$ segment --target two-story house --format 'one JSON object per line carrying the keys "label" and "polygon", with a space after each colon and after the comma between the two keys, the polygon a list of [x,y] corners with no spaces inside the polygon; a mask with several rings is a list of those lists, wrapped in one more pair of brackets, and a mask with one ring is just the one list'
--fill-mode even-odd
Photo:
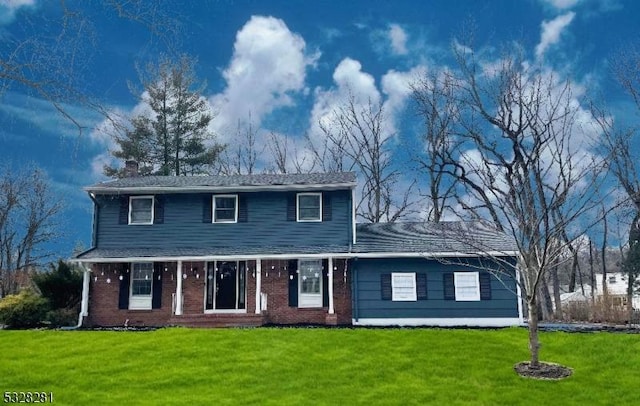
{"label": "two-story house", "polygon": [[[121,325],[168,325],[213,326],[278,324],[354,324],[377,325],[410,324],[471,325],[510,325],[522,322],[521,302],[513,279],[498,278],[478,267],[461,265],[459,261],[443,262],[442,257],[478,259],[461,245],[445,247],[433,225],[410,223],[391,225],[357,225],[355,221],[355,173],[346,173],[176,177],[172,176],[131,177],[99,183],[86,188],[94,204],[93,247],[75,258],[87,268],[83,309],[85,324],[106,326]],[[489,241],[507,258],[513,254],[511,244],[499,232],[483,230]]]}

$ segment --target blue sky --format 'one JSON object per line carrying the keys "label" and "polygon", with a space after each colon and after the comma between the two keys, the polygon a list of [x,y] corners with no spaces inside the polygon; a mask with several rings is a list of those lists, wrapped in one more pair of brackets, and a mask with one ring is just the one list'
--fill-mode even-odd
{"label": "blue sky", "polygon": [[[136,64],[143,64],[168,51],[167,45],[198,58],[197,74],[209,84],[204,94],[216,115],[211,128],[222,142],[232,143],[238,120],[248,120],[249,114],[263,144],[271,131],[302,148],[302,134],[318,135],[317,121],[345,100],[349,91],[361,98],[383,101],[399,145],[416,134],[420,126],[411,108],[408,85],[421,73],[453,65],[451,43],[472,27],[475,49],[488,59],[498,58],[502,43],[521,42],[528,60],[544,65],[562,77],[570,78],[583,93],[606,102],[618,121],[637,120],[628,100],[612,79],[609,62],[627,41],[639,40],[638,25],[640,2],[616,0],[573,0],[365,1],[226,1],[164,2],[156,16],[169,15],[178,26],[158,39],[144,25],[120,18],[99,2],[68,1],[68,8],[81,12],[88,23],[77,42],[65,51],[65,58],[75,58],[71,76],[77,89],[104,104],[111,111],[127,116],[143,109],[126,84],[137,81]],[[102,179],[101,166],[109,162],[110,126],[101,115],[74,101],[64,105],[65,110],[86,127],[81,133],[48,103],[26,88],[9,82],[0,95],[0,157],[14,167],[33,162],[48,172],[55,192],[64,199],[67,207],[62,225],[64,234],[56,249],[65,258],[77,242],[90,243],[92,205],[81,188]],[[60,3],[41,0],[0,0],[0,37],[4,59],[13,45],[27,38],[47,38],[61,32]]]}

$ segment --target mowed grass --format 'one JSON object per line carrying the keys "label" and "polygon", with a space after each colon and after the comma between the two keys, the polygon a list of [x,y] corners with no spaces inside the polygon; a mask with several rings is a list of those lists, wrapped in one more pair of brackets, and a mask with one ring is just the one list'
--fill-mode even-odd
{"label": "mowed grass", "polygon": [[147,332],[75,331],[0,331],[0,391],[53,391],[55,404],[83,405],[120,404],[176,404],[349,405],[353,404],[440,405],[553,405],[640,404],[640,335],[609,333],[541,333],[541,359],[574,367],[573,377],[560,381],[539,381],[521,378],[513,370],[513,364],[528,358],[526,329],[516,328],[499,330],[266,328],[248,329],[197,329],[170,328]]}

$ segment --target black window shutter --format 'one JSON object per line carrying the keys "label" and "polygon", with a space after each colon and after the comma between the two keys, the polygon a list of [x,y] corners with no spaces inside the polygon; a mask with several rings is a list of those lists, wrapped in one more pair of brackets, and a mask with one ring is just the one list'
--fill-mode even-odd
{"label": "black window shutter", "polygon": [[290,260],[288,263],[289,283],[288,287],[289,289],[289,307],[298,307],[298,283],[297,264],[297,260]]}
{"label": "black window shutter", "polygon": [[238,195],[238,222],[248,222],[248,220],[247,199],[245,195]]}
{"label": "black window shutter", "polygon": [[480,290],[480,300],[491,300],[491,278],[489,272],[480,272],[479,276]]}
{"label": "black window shutter", "polygon": [[332,219],[332,212],[331,197],[330,193],[326,192],[325,191],[322,195],[323,212],[322,219],[324,221],[331,221]]}
{"label": "black window shutter", "polygon": [[154,268],[152,284],[152,309],[160,309],[162,305],[162,271],[164,268],[164,263],[154,263]]}
{"label": "black window shutter", "polygon": [[328,286],[329,282],[328,275],[329,272],[332,272],[332,270],[328,269],[328,261],[329,260],[326,259],[322,260],[322,285],[323,303],[323,307],[328,307],[329,303],[329,291]]}
{"label": "black window shutter", "polygon": [[203,198],[202,215],[203,215],[202,220],[203,223],[212,223],[212,196],[206,196]]}
{"label": "black window shutter", "polygon": [[382,300],[392,300],[392,291],[391,274],[387,273],[388,274],[381,274],[381,296]]}
{"label": "black window shutter", "polygon": [[296,212],[297,199],[297,195],[294,193],[289,193],[287,196],[287,221],[296,221],[297,217]]}
{"label": "black window shutter", "polygon": [[418,300],[427,300],[428,298],[427,287],[427,274],[425,273],[417,273],[416,276],[417,299]]}
{"label": "black window shutter", "polygon": [[443,276],[443,284],[444,296],[444,300],[455,300],[455,295],[454,274],[452,273],[444,273]]}
{"label": "black window shutter", "polygon": [[124,195],[120,197],[119,223],[120,224],[128,224],[129,210],[129,196],[125,195]]}
{"label": "black window shutter", "polygon": [[163,224],[164,222],[164,197],[162,196],[155,196],[154,201],[154,216],[153,223],[156,224]]}
{"label": "black window shutter", "polygon": [[125,269],[121,269],[120,275],[123,277],[120,281],[119,292],[119,300],[118,309],[128,309],[129,305],[130,280],[130,272],[127,272]]}

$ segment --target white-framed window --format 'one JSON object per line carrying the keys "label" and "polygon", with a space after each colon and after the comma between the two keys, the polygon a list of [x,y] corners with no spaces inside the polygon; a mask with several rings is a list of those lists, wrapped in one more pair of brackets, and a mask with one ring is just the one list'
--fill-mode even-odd
{"label": "white-framed window", "polygon": [[416,273],[391,273],[392,301],[417,301],[416,278]]}
{"label": "white-framed window", "polygon": [[457,301],[480,301],[480,291],[479,272],[454,272],[455,299]]}
{"label": "white-framed window", "polygon": [[129,209],[128,224],[133,225],[148,225],[153,224],[154,214],[154,196],[131,196],[129,200]]}
{"label": "white-framed window", "polygon": [[322,193],[299,193],[297,196],[297,222],[317,222],[322,221]]}
{"label": "white-framed window", "polygon": [[298,282],[299,295],[298,298],[298,307],[322,307],[323,302],[322,293],[322,260],[300,260],[298,268],[299,273]]}
{"label": "white-framed window", "polygon": [[152,297],[153,275],[154,268],[153,263],[149,262],[143,263],[133,263],[131,267],[130,294],[129,309],[136,310],[146,310],[152,308]]}
{"label": "white-framed window", "polygon": [[215,195],[212,200],[213,202],[213,209],[212,221],[215,223],[236,223],[238,218],[238,195]]}

